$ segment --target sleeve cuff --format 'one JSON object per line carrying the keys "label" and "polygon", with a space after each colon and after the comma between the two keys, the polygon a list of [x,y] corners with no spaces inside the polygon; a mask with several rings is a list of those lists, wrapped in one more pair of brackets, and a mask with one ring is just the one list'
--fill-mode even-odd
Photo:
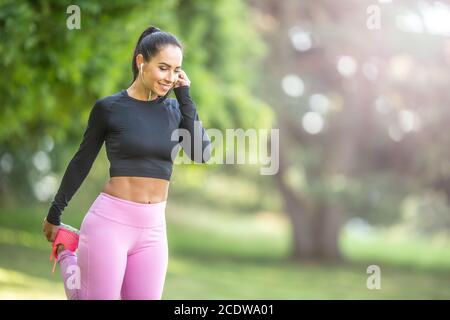
{"label": "sleeve cuff", "polygon": [[54,225],[58,225],[59,226],[61,222],[60,217],[60,213],[53,207],[51,207],[46,218],[46,220],[50,223]]}

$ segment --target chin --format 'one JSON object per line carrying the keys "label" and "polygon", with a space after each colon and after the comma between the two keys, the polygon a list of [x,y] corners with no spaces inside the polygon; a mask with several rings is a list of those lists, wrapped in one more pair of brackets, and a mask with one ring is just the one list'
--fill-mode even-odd
{"label": "chin", "polygon": [[162,95],[165,95],[170,89],[170,87],[167,88],[167,89],[158,84],[157,83],[155,87],[156,91],[157,92]]}

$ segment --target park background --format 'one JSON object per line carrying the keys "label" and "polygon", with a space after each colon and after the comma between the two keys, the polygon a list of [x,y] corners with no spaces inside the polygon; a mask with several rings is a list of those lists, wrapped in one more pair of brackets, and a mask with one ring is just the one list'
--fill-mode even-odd
{"label": "park background", "polygon": [[[128,87],[132,79],[131,58],[138,36],[151,24],[176,35],[184,46],[183,68],[191,80],[191,92],[204,127],[220,129],[280,129],[279,169],[276,175],[261,175],[259,164],[175,164],[167,203],[169,263],[163,299],[450,299],[450,96],[448,86],[450,78],[450,9],[448,1],[402,0],[326,0],[304,1],[255,0],[67,1],[24,1],[0,0],[0,299],[66,299],[59,274],[51,275],[50,247],[40,228],[69,161],[79,146],[94,100]],[[82,218],[108,178],[109,164],[103,147],[85,181],[64,211],[63,222],[79,228]],[[81,29],[67,28],[68,6],[75,4],[80,8]],[[379,288],[373,275],[379,275]]]}

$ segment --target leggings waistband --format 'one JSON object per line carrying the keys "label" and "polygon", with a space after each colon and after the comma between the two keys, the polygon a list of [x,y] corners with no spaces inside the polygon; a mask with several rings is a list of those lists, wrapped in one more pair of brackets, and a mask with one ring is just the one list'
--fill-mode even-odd
{"label": "leggings waistband", "polygon": [[91,206],[89,210],[96,214],[115,221],[119,223],[136,227],[147,228],[157,226],[165,223],[165,210],[167,201],[155,203],[139,203],[113,196],[103,192],[100,193]]}

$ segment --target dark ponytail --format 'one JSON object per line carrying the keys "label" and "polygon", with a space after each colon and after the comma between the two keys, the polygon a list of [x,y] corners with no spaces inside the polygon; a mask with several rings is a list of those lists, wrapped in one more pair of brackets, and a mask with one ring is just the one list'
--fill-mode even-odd
{"label": "dark ponytail", "polygon": [[142,54],[145,61],[149,61],[161,51],[165,46],[170,45],[178,46],[182,51],[183,49],[182,45],[179,41],[174,35],[168,32],[161,31],[158,27],[151,26],[143,31],[138,40],[134,52],[132,62],[133,82],[137,77],[139,73],[138,67],[136,63],[136,58],[138,54]]}

